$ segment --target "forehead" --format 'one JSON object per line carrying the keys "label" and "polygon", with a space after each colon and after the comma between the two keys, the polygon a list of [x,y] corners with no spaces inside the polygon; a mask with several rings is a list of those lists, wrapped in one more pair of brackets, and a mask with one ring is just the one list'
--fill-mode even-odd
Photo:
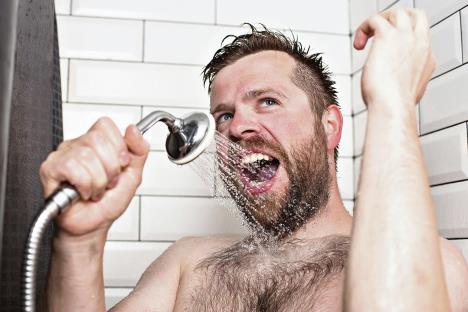
{"label": "forehead", "polygon": [[295,60],[291,56],[284,52],[278,51],[263,51],[254,54],[248,55],[227,66],[217,73],[212,84],[211,99],[215,98],[227,93],[232,92],[244,91],[250,88],[261,87],[274,87],[282,88],[295,87],[290,77],[296,66]]}

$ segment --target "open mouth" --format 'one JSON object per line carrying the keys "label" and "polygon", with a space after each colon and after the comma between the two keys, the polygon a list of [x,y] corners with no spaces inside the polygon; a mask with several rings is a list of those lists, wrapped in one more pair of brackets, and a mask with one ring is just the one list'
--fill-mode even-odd
{"label": "open mouth", "polygon": [[249,193],[254,195],[268,191],[272,185],[280,164],[279,160],[272,156],[262,153],[255,152],[257,153],[251,153],[243,157],[241,161],[241,179]]}

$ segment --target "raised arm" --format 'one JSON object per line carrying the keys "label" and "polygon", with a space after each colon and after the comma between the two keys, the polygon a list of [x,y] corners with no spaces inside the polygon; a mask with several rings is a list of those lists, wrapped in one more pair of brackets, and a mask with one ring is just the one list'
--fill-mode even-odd
{"label": "raised arm", "polygon": [[362,94],[368,109],[368,119],[357,205],[355,210],[349,266],[347,272],[345,299],[345,311],[450,311],[447,288],[445,283],[438,235],[428,179],[418,138],[415,107],[423,93],[435,67],[429,41],[428,20],[422,11],[410,9],[396,9],[374,16],[364,22],[357,30],[354,42],[354,48],[363,49],[369,38],[374,38],[362,75]]}

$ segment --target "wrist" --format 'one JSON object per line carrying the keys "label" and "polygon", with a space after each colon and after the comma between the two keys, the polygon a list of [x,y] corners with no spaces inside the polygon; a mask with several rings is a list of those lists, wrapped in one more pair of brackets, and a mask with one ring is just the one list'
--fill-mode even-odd
{"label": "wrist", "polygon": [[416,117],[416,103],[412,100],[407,98],[395,96],[389,96],[385,98],[381,97],[370,100],[367,105],[368,111],[369,116],[385,117],[385,119],[394,118],[400,119],[405,116]]}
{"label": "wrist", "polygon": [[71,235],[59,229],[58,229],[55,234],[53,241],[53,245],[54,253],[59,254],[66,256],[77,256],[82,255],[86,257],[94,255],[102,255],[106,241],[107,237],[107,230],[101,230],[83,235],[77,236]]}

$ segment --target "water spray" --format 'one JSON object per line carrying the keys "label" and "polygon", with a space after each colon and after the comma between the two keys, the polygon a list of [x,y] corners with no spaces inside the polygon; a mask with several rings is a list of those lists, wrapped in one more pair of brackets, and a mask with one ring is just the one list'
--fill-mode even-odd
{"label": "water spray", "polygon": [[[166,140],[166,149],[169,159],[173,162],[179,165],[189,163],[199,156],[210,144],[214,136],[215,130],[215,123],[213,117],[207,113],[197,112],[191,114],[183,118],[177,118],[167,112],[161,111],[154,111],[144,118],[136,125],[142,134],[143,134],[159,121],[165,122],[170,132]],[[53,219],[73,203],[80,199],[80,195],[72,185],[64,184],[58,190],[53,193],[46,199],[45,204],[41,212],[35,220],[29,234],[26,246],[23,268],[22,294],[23,296],[23,311],[28,312],[35,312],[35,296],[36,276],[38,257],[38,251],[45,229]]]}

